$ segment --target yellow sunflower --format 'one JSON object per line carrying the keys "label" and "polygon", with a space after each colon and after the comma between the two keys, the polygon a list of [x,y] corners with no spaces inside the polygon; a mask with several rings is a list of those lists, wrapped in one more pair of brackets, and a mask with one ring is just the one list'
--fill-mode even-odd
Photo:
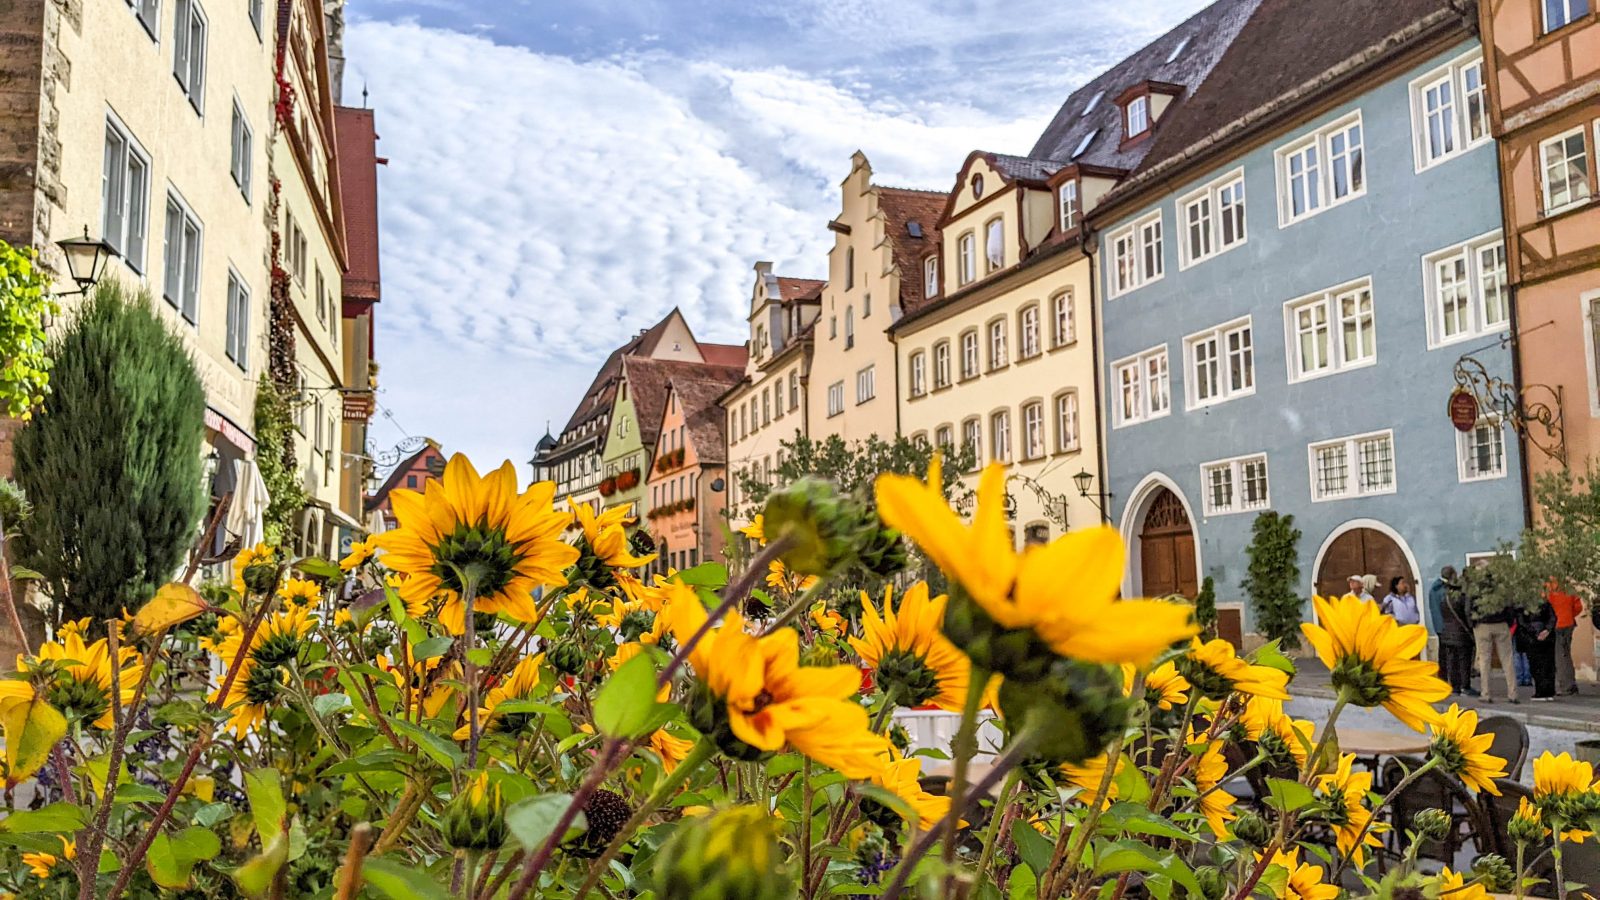
{"label": "yellow sunflower", "polygon": [[378,668],[389,675],[403,698],[411,697],[405,715],[412,716],[418,708],[428,719],[438,716],[443,707],[455,691],[450,682],[459,678],[460,662],[452,662],[444,671],[438,671],[443,657],[436,656],[420,661],[416,660],[411,644],[405,643],[406,666],[392,661],[387,654],[378,655],[376,662]]}
{"label": "yellow sunflower", "polygon": [[21,854],[21,862],[28,867],[30,873],[40,880],[46,880],[50,877],[55,866],[64,861],[76,860],[75,842],[62,835],[57,835],[63,847],[60,855],[44,852],[28,852]]}
{"label": "yellow sunflower", "polygon": [[[496,711],[499,706],[514,701],[532,699],[539,685],[544,654],[522,658],[488,693],[478,714],[481,733],[496,733],[518,734],[539,714],[531,712],[517,712],[503,713]],[[471,736],[471,723],[463,712],[463,723],[452,736],[457,740],[465,740]]]}
{"label": "yellow sunflower", "polygon": [[811,575],[800,575],[790,572],[779,559],[769,561],[767,574],[765,581],[770,588],[786,596],[792,596],[810,588],[816,584],[818,580],[817,576]]}
{"label": "yellow sunflower", "polygon": [[1478,734],[1478,713],[1473,710],[1463,710],[1456,704],[1452,704],[1431,726],[1433,734],[1432,754],[1441,760],[1440,768],[1447,773],[1456,775],[1474,792],[1482,790],[1497,796],[1501,793],[1493,779],[1506,777],[1506,760],[1487,752],[1493,741],[1493,734]]}
{"label": "yellow sunflower", "polygon": [[1253,664],[1239,657],[1231,644],[1222,638],[1204,642],[1196,637],[1191,640],[1190,651],[1179,661],[1178,668],[1195,688],[1208,697],[1219,700],[1234,692],[1246,695],[1285,701],[1291,699],[1287,689],[1289,673],[1268,666]]}
{"label": "yellow sunflower", "polygon": [[1487,889],[1483,884],[1473,882],[1462,873],[1454,872],[1448,867],[1443,867],[1438,877],[1438,896],[1443,900],[1488,900],[1489,896]]}
{"label": "yellow sunflower", "polygon": [[[304,639],[317,620],[306,607],[292,605],[271,615],[257,628],[249,648],[249,655],[253,661],[269,667],[281,666],[298,657],[304,646]],[[243,631],[235,629],[219,642],[217,652],[226,666],[231,664],[234,657],[240,651],[243,641]]]}
{"label": "yellow sunflower", "polygon": [[[852,699],[860,687],[860,673],[854,666],[800,666],[798,634],[787,627],[758,637],[745,632],[741,615],[733,613],[695,645],[688,660],[700,685],[712,695],[709,703],[691,705],[708,710],[713,720],[693,722],[703,735],[725,731],[745,747],[760,752],[775,752],[786,745],[850,778],[868,778],[878,770],[889,742],[871,730],[865,709]],[[672,632],[681,645],[687,642],[709,618],[700,602],[675,602],[669,606]]]}
{"label": "yellow sunflower", "polygon": [[[111,694],[113,668],[108,639],[104,638],[86,644],[79,630],[63,630],[62,641],[43,643],[32,660],[18,657],[18,672],[28,672],[49,664],[59,664],[57,676],[43,693],[45,701],[64,714],[77,717],[97,729],[110,729],[115,725]],[[144,664],[139,652],[125,646],[120,648],[116,665],[121,703],[126,707],[132,703]]]}
{"label": "yellow sunflower", "polygon": [[377,548],[376,537],[370,536],[364,540],[357,540],[352,542],[350,552],[338,562],[342,571],[351,571],[359,567],[373,556]]}
{"label": "yellow sunflower", "polygon": [[[1509,822],[1507,828],[1508,835],[1517,841],[1528,842],[1525,836],[1536,835],[1535,841],[1549,838],[1551,831],[1544,823],[1543,814],[1526,796],[1519,799],[1518,809]],[[1579,829],[1565,829],[1562,833],[1562,841],[1580,843],[1593,835],[1590,831]]]}
{"label": "yellow sunflower", "polygon": [[386,566],[406,576],[397,589],[406,601],[424,604],[441,595],[445,600],[438,617],[447,630],[459,635],[465,629],[464,577],[475,580],[475,611],[491,614],[507,613],[527,622],[537,616],[531,595],[536,588],[565,586],[564,570],[579,559],[579,551],[560,538],[572,518],[551,508],[555,484],[541,481],[519,495],[515,468],[510,462],[481,478],[466,457],[458,454],[448,462],[442,480],[429,479],[423,492],[400,489],[390,494],[398,527],[375,537]]}
{"label": "yellow sunflower", "polygon": [[[1201,812],[1217,839],[1226,839],[1228,832],[1227,823],[1238,817],[1232,808],[1238,799],[1218,786],[1226,779],[1229,769],[1223,750],[1224,741],[1209,741],[1196,762],[1194,779]],[[1203,736],[1191,732],[1187,743],[1198,743],[1204,740]]]}
{"label": "yellow sunflower", "polygon": [[754,541],[759,545],[764,546],[766,542],[764,531],[764,514],[757,513],[751,523],[739,530],[740,533]]}
{"label": "yellow sunflower", "polygon": [[631,522],[627,506],[615,506],[597,514],[594,505],[586,502],[580,503],[569,497],[567,502],[576,516],[576,520],[593,555],[606,565],[618,569],[641,568],[657,558],[655,552],[645,556],[635,556],[630,551],[626,528]]}
{"label": "yellow sunflower", "polygon": [[1129,761],[1125,754],[1119,755],[1109,788],[1104,798],[1097,795],[1110,762],[1107,754],[1103,752],[1076,764],[1064,763],[1058,767],[1068,783],[1082,789],[1075,799],[1086,804],[1097,801],[1104,808],[1119,798],[1120,790],[1118,782],[1128,769]]}
{"label": "yellow sunflower", "polygon": [[[1168,711],[1188,703],[1188,692],[1191,686],[1187,679],[1179,673],[1174,662],[1168,660],[1147,673],[1144,680],[1144,701],[1162,711]],[[1131,694],[1138,669],[1130,664],[1122,664],[1124,694]]]}
{"label": "yellow sunflower", "polygon": [[823,633],[834,635],[843,634],[847,624],[845,618],[836,611],[828,609],[825,603],[818,603],[809,610],[809,617],[813,624]]}
{"label": "yellow sunflower", "polygon": [[884,522],[908,535],[952,580],[955,588],[977,608],[971,611],[1007,631],[1030,631],[1058,656],[1095,663],[1149,665],[1161,651],[1197,633],[1191,606],[1151,600],[1117,600],[1123,574],[1124,549],[1120,536],[1111,527],[1091,528],[1068,533],[1048,544],[1015,550],[1005,511],[1004,466],[992,463],[981,475],[973,523],[967,527],[944,500],[939,458],[935,455],[926,483],[910,476],[886,474],[876,480],[877,507]]}
{"label": "yellow sunflower", "polygon": [[241,549],[232,562],[233,579],[232,586],[235,592],[242,597],[249,593],[245,576],[246,570],[256,567],[272,567],[276,565],[276,548],[264,543],[259,543],[254,547]]}
{"label": "yellow sunflower", "polygon": [[657,730],[650,735],[647,742],[650,749],[661,759],[664,772],[671,773],[687,757],[695,745],[694,741],[677,737],[663,728]]}
{"label": "yellow sunflower", "polygon": [[1439,716],[1430,704],[1448,697],[1451,687],[1437,677],[1437,664],[1417,659],[1427,642],[1428,633],[1422,625],[1399,625],[1393,617],[1384,614],[1377,603],[1348,595],[1337,599],[1314,597],[1319,624],[1301,623],[1301,629],[1331,673],[1332,686],[1349,696],[1349,702],[1365,707],[1381,705],[1400,721],[1418,732]]}
{"label": "yellow sunflower", "polygon": [[264,724],[271,704],[281,696],[289,676],[282,668],[262,664],[247,656],[240,664],[237,674],[225,697],[221,696],[220,686],[208,695],[208,699],[214,702],[221,698],[220,708],[229,712],[228,726],[239,739]]}
{"label": "yellow sunflower", "polygon": [[891,605],[892,587],[885,587],[881,614],[866,593],[862,592],[862,638],[850,637],[848,641],[886,691],[892,690],[899,705],[914,707],[930,703],[948,712],[962,712],[972,671],[969,659],[940,631],[946,604],[946,596],[931,597],[926,582],[918,582],[902,593],[898,608]]}
{"label": "yellow sunflower", "polygon": [[[1274,885],[1271,895],[1277,900],[1333,900],[1339,896],[1341,890],[1336,886],[1323,883],[1323,868],[1309,863],[1301,863],[1299,859],[1299,849],[1288,851],[1275,850],[1268,865],[1281,867],[1287,875],[1280,883],[1276,878],[1263,883]],[[1257,861],[1262,857],[1256,854]]]}
{"label": "yellow sunflower", "polygon": [[1342,754],[1336,772],[1319,776],[1317,780],[1317,794],[1328,805],[1327,820],[1335,830],[1337,848],[1342,854],[1349,856],[1358,869],[1364,865],[1366,846],[1382,847],[1377,834],[1388,829],[1386,824],[1372,821],[1372,812],[1364,805],[1372,784],[1372,773],[1367,771],[1355,772],[1351,770],[1356,757],[1352,754]]}
{"label": "yellow sunflower", "polygon": [[660,605],[658,599],[654,605],[642,595],[638,599],[622,600],[613,598],[610,602],[608,611],[596,616],[596,624],[616,631],[624,641],[638,641],[649,644],[659,644],[661,638],[666,632],[665,617],[659,614]]}
{"label": "yellow sunflower", "polygon": [[872,783],[892,793],[904,801],[915,814],[915,818],[905,820],[924,831],[932,828],[942,821],[949,812],[951,797],[930,794],[923,789],[920,783],[921,758],[900,758],[894,753],[884,761],[881,769],[869,778]]}
{"label": "yellow sunflower", "polygon": [[279,587],[279,597],[291,604],[297,606],[313,606],[321,599],[321,587],[314,581],[289,576]]}

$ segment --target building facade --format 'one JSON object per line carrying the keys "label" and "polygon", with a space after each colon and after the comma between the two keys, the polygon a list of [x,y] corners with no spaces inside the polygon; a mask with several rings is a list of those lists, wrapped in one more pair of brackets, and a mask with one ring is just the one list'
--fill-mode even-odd
{"label": "building facade", "polygon": [[340,508],[360,520],[369,531],[380,526],[382,522],[364,515],[364,499],[375,477],[374,462],[368,451],[368,426],[374,410],[374,392],[377,387],[376,316],[381,293],[377,190],[377,167],[384,162],[376,154],[377,137],[372,109],[338,106],[335,110],[338,167],[345,226],[348,267],[343,277],[340,310],[340,336],[345,392],[341,418],[344,463],[340,467]]}
{"label": "building facade", "polygon": [[[1264,0],[1201,88],[1155,124],[1150,154],[1090,217],[1099,234],[1107,443],[1113,515],[1130,547],[1127,594],[1194,593],[1204,578],[1213,578],[1220,607],[1239,606],[1255,515],[1268,509],[1295,517],[1302,596],[1342,592],[1349,574],[1378,575],[1381,595],[1394,575],[1427,585],[1445,563],[1459,567],[1516,534],[1522,523],[1518,449],[1504,422],[1488,416],[1458,432],[1446,414],[1458,359],[1469,355],[1495,376],[1510,378],[1513,359],[1500,344],[1511,324],[1492,144],[1482,118],[1483,56],[1458,13],[1440,2],[1362,0],[1340,6],[1340,38],[1305,28],[1294,3]],[[1441,103],[1440,84],[1463,90],[1461,102]]]}
{"label": "building facade", "polygon": [[875,436],[892,441],[897,433],[894,347],[887,333],[892,324],[922,301],[919,259],[933,247],[935,219],[944,201],[943,193],[884,187],[872,183],[872,169],[866,156],[858,150],[852,157],[851,173],[842,181],[840,213],[827,224],[835,239],[828,260],[828,279],[821,292],[820,321],[825,330],[813,340],[812,376],[817,388],[809,394],[809,436],[819,441],[836,435],[849,443]]}
{"label": "building facade", "polygon": [[946,448],[971,448],[974,464],[964,487],[976,489],[976,473],[989,461],[1007,466],[1008,511],[1017,540],[1041,544],[1073,528],[1100,522],[1100,511],[1074,489],[1073,475],[1085,468],[1098,470],[1098,432],[1094,424],[1095,368],[1090,329],[1082,322],[1090,296],[1091,265],[1078,244],[1081,216],[1075,207],[1059,208],[1050,179],[1063,165],[981,152],[969,155],[939,213],[937,240],[918,262],[922,302],[890,328],[897,349],[901,432],[913,440]]}
{"label": "building facade", "polygon": [[[1534,2],[1530,0],[1484,0],[1478,9],[1484,50],[1490,128],[1498,142],[1501,202],[1506,234],[1507,264],[1524,410],[1535,414],[1525,427],[1523,448],[1531,481],[1564,466],[1593,474],[1600,451],[1600,190],[1600,8],[1592,2]],[[1574,660],[1592,676],[1599,651],[1589,617],[1582,617],[1574,637]],[[1541,405],[1560,415],[1555,429],[1538,420]]]}
{"label": "building facade", "polygon": [[366,499],[367,518],[375,519],[383,523],[382,528],[374,530],[387,530],[397,525],[397,519],[393,510],[391,495],[395,489],[422,491],[430,478],[437,479],[442,477],[447,462],[442,447],[431,438],[424,438],[422,446],[400,462]]}
{"label": "building facade", "polygon": [[727,496],[725,418],[717,399],[744,374],[742,369],[706,369],[699,372],[675,373],[669,379],[647,480],[644,521],[657,546],[659,570],[690,568],[702,562],[721,560],[727,532],[725,517]]}
{"label": "building facade", "polygon": [[726,432],[728,479],[727,511],[736,528],[749,522],[750,508],[740,477],[770,479],[774,467],[782,463],[782,444],[810,434],[809,407],[813,345],[820,312],[823,283],[815,280],[776,276],[769,261],[755,264],[756,277],[750,300],[748,353],[744,376],[719,399],[727,417]]}

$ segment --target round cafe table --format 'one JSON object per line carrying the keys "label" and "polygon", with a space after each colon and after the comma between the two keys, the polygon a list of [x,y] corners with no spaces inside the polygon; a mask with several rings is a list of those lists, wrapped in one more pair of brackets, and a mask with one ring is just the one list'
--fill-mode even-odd
{"label": "round cafe table", "polygon": [[1336,728],[1336,734],[1340,752],[1354,755],[1374,776],[1374,787],[1381,789],[1381,759],[1385,757],[1425,755],[1429,751],[1431,743],[1427,735],[1410,731],[1396,731],[1355,728]]}

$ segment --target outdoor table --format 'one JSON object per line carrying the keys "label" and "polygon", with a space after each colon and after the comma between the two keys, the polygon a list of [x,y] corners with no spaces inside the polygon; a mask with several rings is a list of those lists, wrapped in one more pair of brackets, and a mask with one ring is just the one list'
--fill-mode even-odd
{"label": "outdoor table", "polygon": [[1356,728],[1336,728],[1336,734],[1340,752],[1352,754],[1374,774],[1374,787],[1382,788],[1380,765],[1381,757],[1426,755],[1432,743],[1427,735],[1409,731],[1405,732]]}

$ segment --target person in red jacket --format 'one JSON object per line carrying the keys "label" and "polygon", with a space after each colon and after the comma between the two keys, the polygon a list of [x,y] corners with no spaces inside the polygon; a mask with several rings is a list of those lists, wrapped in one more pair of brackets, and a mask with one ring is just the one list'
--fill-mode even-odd
{"label": "person in red jacket", "polygon": [[1578,694],[1575,677],[1575,670],[1572,655],[1572,641],[1577,619],[1584,609],[1583,601],[1577,596],[1561,591],[1556,581],[1552,580],[1547,584],[1547,597],[1555,612],[1556,622],[1555,673],[1555,687],[1558,694]]}

